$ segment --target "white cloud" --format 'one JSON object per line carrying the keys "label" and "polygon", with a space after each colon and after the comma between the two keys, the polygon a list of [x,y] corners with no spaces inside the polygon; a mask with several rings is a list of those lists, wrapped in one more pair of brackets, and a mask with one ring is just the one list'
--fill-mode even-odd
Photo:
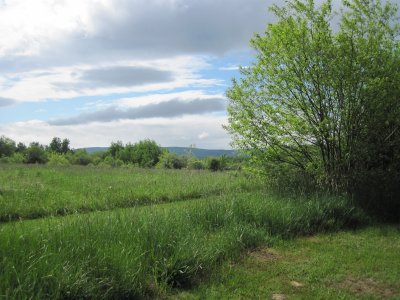
{"label": "white cloud", "polygon": [[2,3],[0,11],[0,36],[2,37],[0,41],[0,57],[9,54],[26,56],[38,54],[51,43],[62,38],[66,34],[73,32],[89,32],[94,29],[91,20],[90,11],[93,6],[102,5],[102,1],[89,1],[45,0],[25,1],[27,0],[13,0]]}
{"label": "white cloud", "polygon": [[[21,141],[25,143],[29,143],[33,141],[37,141],[44,144],[48,144],[54,136],[70,138],[72,147],[76,148],[92,146],[108,146],[113,141],[121,140],[125,143],[130,142],[136,142],[147,138],[152,139],[163,146],[188,146],[195,143],[198,148],[221,149],[225,149],[229,148],[230,139],[226,131],[222,128],[222,124],[226,124],[226,117],[214,116],[191,116],[173,119],[161,118],[137,120],[126,120],[107,123],[96,123],[74,126],[52,126],[45,122],[36,120],[5,125],[0,125],[0,132],[7,132],[7,136],[17,141]],[[200,139],[198,129],[209,133],[209,136]]]}
{"label": "white cloud", "polygon": [[199,134],[198,137],[199,140],[202,140],[208,137],[209,137],[209,133],[207,132],[203,132]]}
{"label": "white cloud", "polygon": [[[143,60],[117,61],[110,63],[106,63],[95,65],[76,65],[68,67],[60,67],[36,70],[32,71],[12,74],[7,75],[10,77],[18,76],[18,80],[1,85],[0,80],[0,89],[3,97],[23,101],[42,101],[48,99],[63,99],[81,96],[107,95],[109,94],[135,92],[146,92],[168,90],[185,87],[204,86],[211,86],[221,84],[221,80],[211,79],[203,79],[199,74],[200,70],[209,67],[204,58],[184,56],[167,59]],[[101,80],[95,80],[89,81],[84,78],[85,74],[99,70],[109,70],[108,78]],[[137,76],[131,72],[131,79],[121,77],[117,72],[111,72],[120,68],[131,68],[132,72],[136,70]],[[165,78],[160,77],[156,79],[157,74],[166,74]],[[140,74],[148,76],[146,80],[140,78]],[[149,76],[153,73],[153,78]],[[110,76],[116,76],[112,79]]]}
{"label": "white cloud", "polygon": [[230,66],[220,67],[219,70],[226,71],[235,71],[239,70],[240,67],[235,65],[228,65]]}

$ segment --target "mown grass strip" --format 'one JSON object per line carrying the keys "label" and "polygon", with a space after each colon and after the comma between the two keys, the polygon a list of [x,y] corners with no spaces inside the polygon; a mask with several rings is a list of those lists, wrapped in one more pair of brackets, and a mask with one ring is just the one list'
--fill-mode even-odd
{"label": "mown grass strip", "polygon": [[238,259],[224,263],[218,271],[193,290],[171,292],[172,299],[270,299],[274,298],[291,299],[398,299],[400,295],[400,227],[395,225],[380,225],[359,230],[317,235],[299,239],[276,241],[272,248],[261,248],[250,251]]}

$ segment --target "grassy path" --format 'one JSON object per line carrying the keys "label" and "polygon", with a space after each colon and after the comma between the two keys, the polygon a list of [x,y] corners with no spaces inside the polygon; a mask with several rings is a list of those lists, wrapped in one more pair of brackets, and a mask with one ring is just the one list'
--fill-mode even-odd
{"label": "grassy path", "polygon": [[218,273],[194,290],[173,294],[171,298],[186,299],[400,299],[400,226],[384,226],[382,227],[373,227],[361,230],[327,234],[321,234],[310,237],[276,242],[272,248],[262,248],[249,252],[239,260],[227,262]]}

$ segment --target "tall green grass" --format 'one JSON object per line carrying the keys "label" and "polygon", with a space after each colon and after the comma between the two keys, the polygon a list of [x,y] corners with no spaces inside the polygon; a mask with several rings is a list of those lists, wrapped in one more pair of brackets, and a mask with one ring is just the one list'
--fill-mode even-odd
{"label": "tall green grass", "polygon": [[162,295],[174,287],[188,287],[220,265],[223,260],[236,257],[245,249],[273,243],[278,239],[354,227],[367,223],[367,218],[344,198],[294,199],[275,198],[261,193],[233,193],[191,201],[102,212],[88,214],[11,223],[0,225],[0,297],[41,299],[50,298],[150,298]]}
{"label": "tall green grass", "polygon": [[152,204],[199,198],[214,195],[218,195],[234,191],[251,190],[260,186],[253,180],[249,180],[244,176],[236,176],[237,173],[181,170],[147,170],[135,168],[83,167],[75,166],[67,167],[29,166],[0,164],[0,223],[20,219],[31,219],[54,215],[62,215],[74,213],[103,210],[147,204]]}

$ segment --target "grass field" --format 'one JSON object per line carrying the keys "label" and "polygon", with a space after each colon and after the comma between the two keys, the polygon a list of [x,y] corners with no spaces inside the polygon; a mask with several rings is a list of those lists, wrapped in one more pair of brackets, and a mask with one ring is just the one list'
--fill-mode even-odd
{"label": "grass field", "polygon": [[[225,268],[227,262],[246,262],[244,254],[260,247],[284,247],[292,243],[294,250],[297,242],[293,238],[362,227],[369,223],[368,217],[344,198],[321,197],[310,199],[301,199],[274,197],[263,190],[259,181],[240,173],[125,169],[76,168],[72,167],[55,169],[41,166],[0,166],[1,189],[0,258],[0,298],[11,299],[17,298],[46,299],[72,298],[149,298],[170,296],[175,297],[217,297],[226,291],[217,286],[214,294],[207,294],[203,285],[210,286],[209,277],[222,275],[220,284],[229,273]],[[179,294],[183,289],[192,289],[192,294]],[[392,273],[393,280],[400,278],[397,273]]]}
{"label": "grass field", "polygon": [[132,168],[95,168],[74,166],[68,167],[46,167],[38,165],[14,165],[0,164],[0,223],[20,219],[31,219],[54,215],[62,215],[74,213],[104,210],[148,204],[153,204],[192,199],[238,191],[255,189],[261,185],[242,176],[235,176],[235,173],[199,171],[159,170]]}

